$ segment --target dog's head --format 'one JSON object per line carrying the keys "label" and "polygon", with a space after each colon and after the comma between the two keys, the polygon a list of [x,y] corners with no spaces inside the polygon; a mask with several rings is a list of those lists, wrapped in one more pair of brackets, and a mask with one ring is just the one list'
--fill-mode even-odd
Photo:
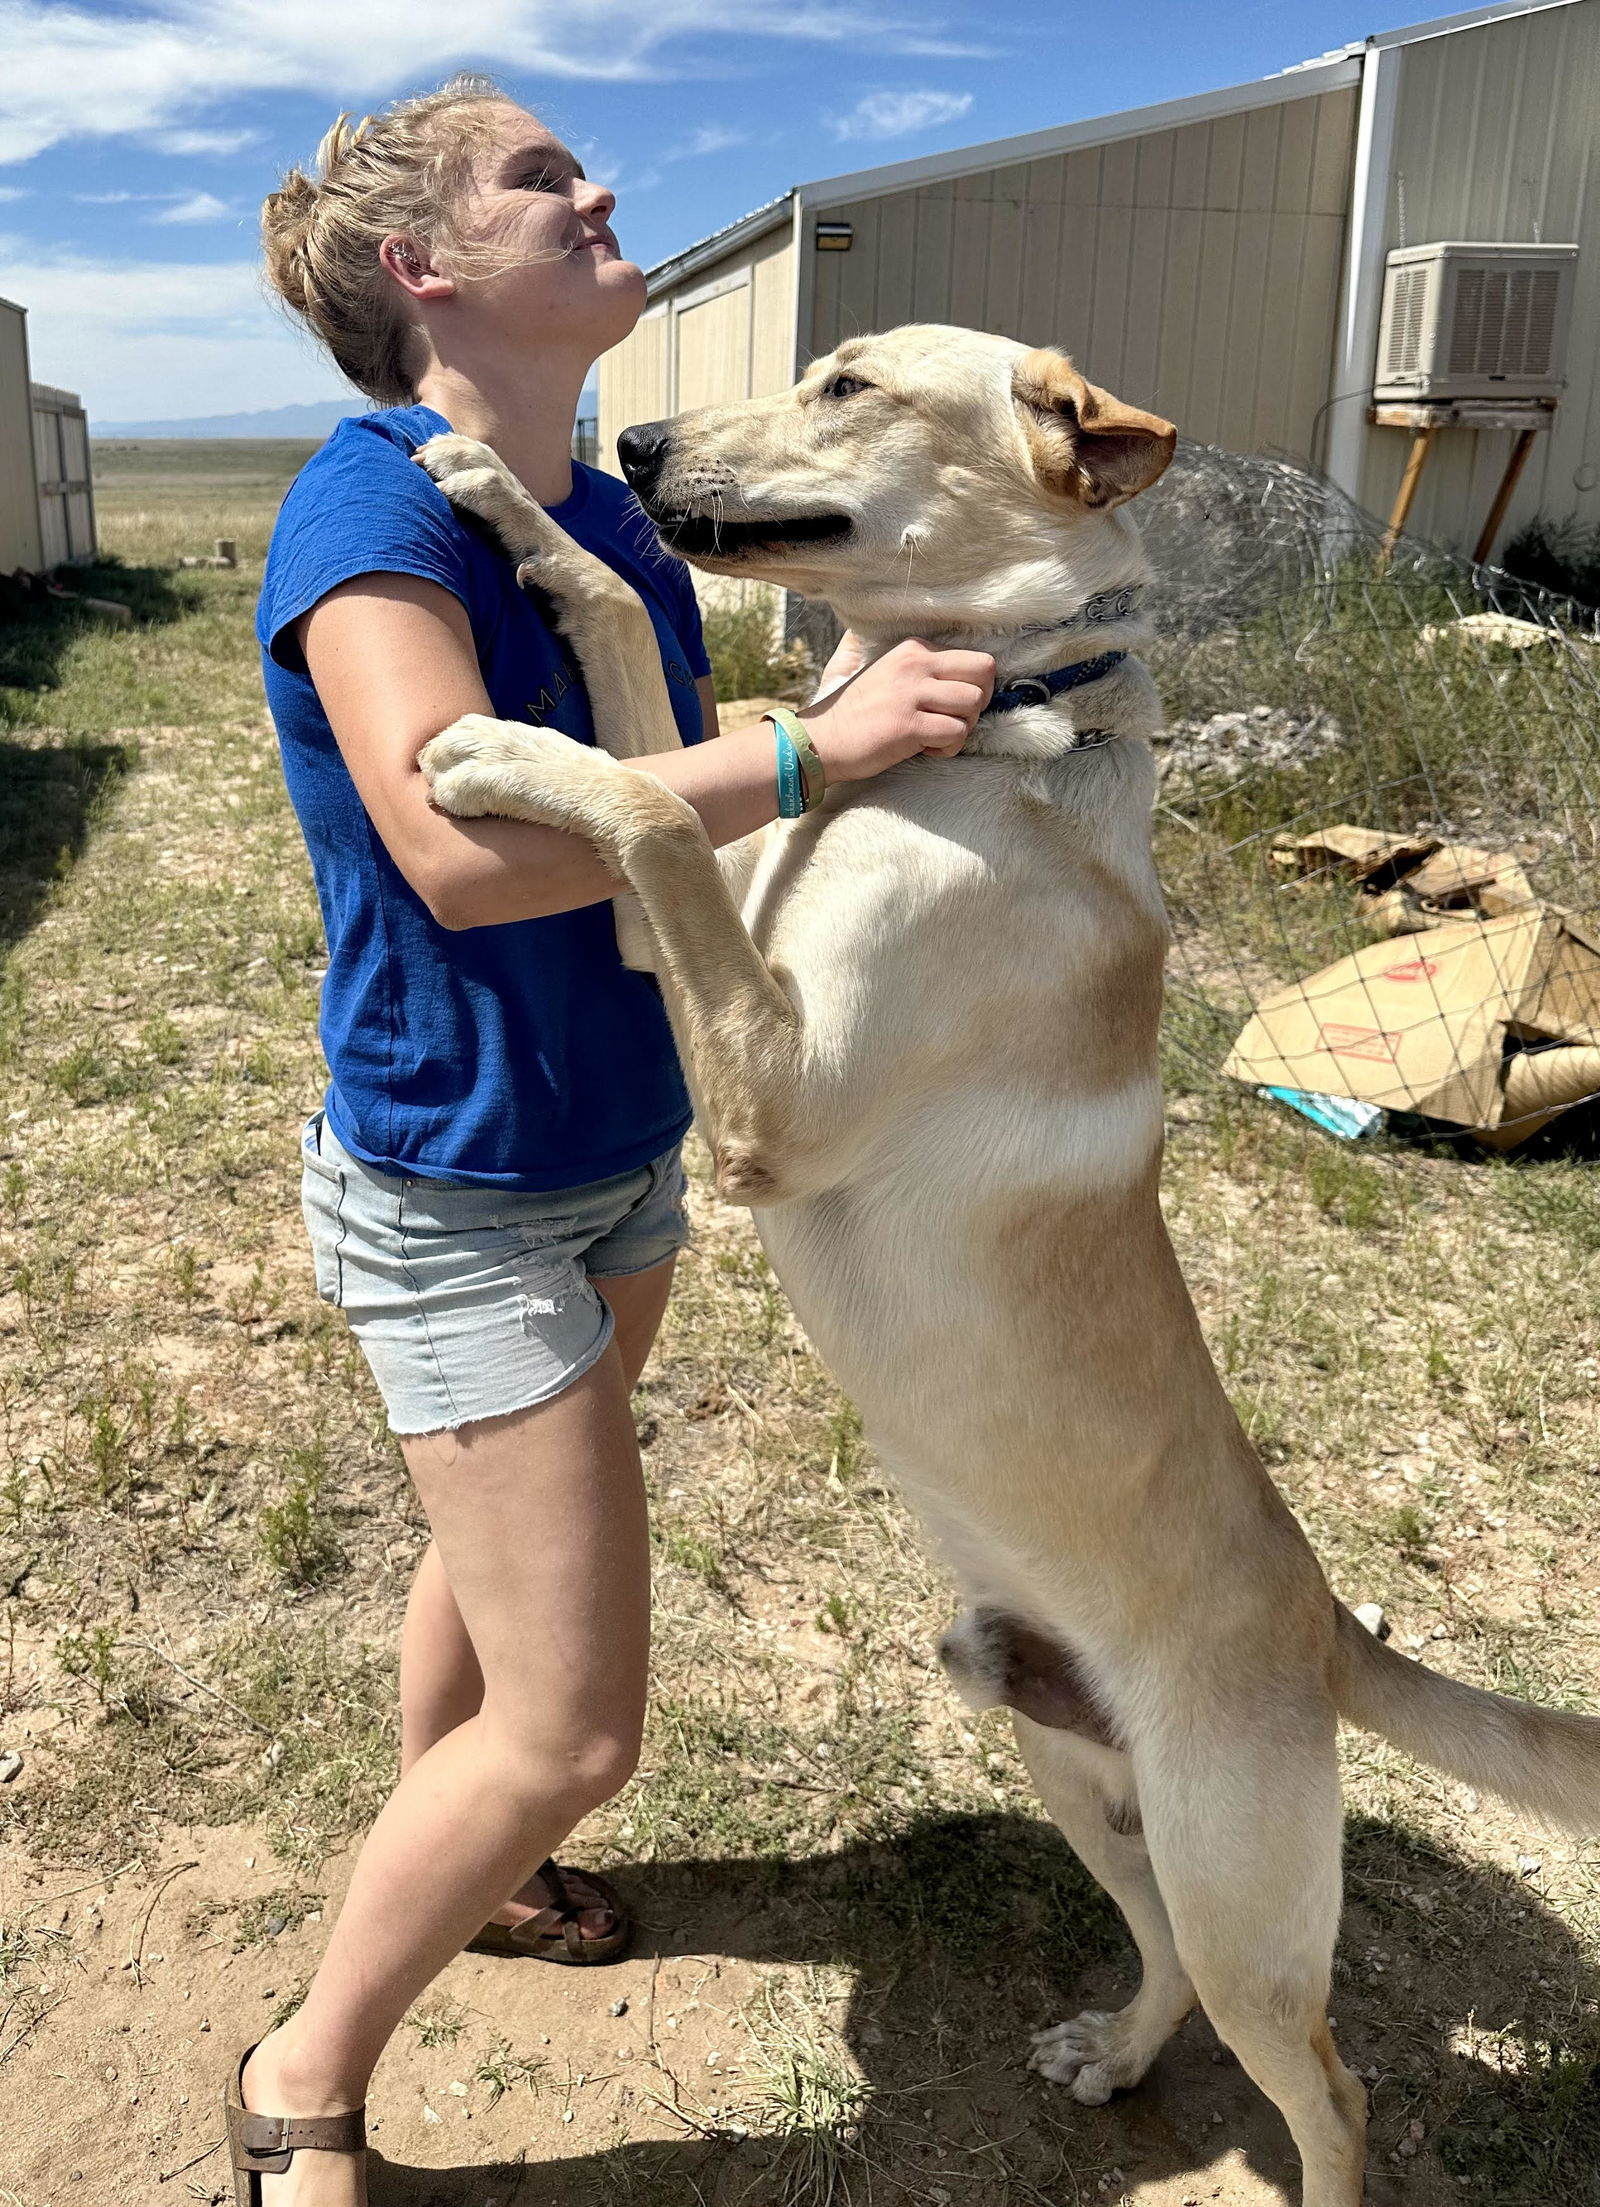
{"label": "dog's head", "polygon": [[1031,576],[1046,597],[1059,597],[1064,563],[1088,589],[1121,579],[1130,540],[1115,511],[1162,474],[1176,446],[1173,426],[1089,384],[1063,354],[966,329],[917,325],[847,341],[780,396],[703,410],[625,431],[618,444],[624,471],[667,547],[715,574],[759,577],[864,613],[891,603],[909,617],[958,618],[1032,596]]}

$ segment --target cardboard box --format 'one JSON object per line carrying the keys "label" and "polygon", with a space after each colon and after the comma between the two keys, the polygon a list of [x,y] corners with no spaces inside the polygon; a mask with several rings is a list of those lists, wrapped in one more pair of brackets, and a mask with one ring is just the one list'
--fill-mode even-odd
{"label": "cardboard box", "polygon": [[1279,839],[1271,858],[1276,869],[1306,882],[1336,874],[1357,882],[1362,919],[1392,935],[1420,931],[1453,916],[1497,917],[1538,901],[1522,866],[1512,854],[1425,837],[1404,837],[1342,824],[1303,837]]}
{"label": "cardboard box", "polygon": [[1393,881],[1440,849],[1438,838],[1400,836],[1342,824],[1300,838],[1281,837],[1273,847],[1273,863],[1279,870],[1306,880],[1339,873],[1364,883],[1376,875]]}
{"label": "cardboard box", "polygon": [[1262,1001],[1226,1060],[1224,1072],[1254,1086],[1316,1092],[1444,1120],[1509,1146],[1600,1087],[1593,1075],[1600,1046],[1600,947],[1565,915],[1535,904],[1493,919],[1437,925],[1404,943],[1375,943]]}

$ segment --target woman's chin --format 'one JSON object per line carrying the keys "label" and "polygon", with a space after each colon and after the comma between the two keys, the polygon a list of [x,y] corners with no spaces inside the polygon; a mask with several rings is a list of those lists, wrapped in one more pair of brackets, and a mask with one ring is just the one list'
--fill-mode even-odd
{"label": "woman's chin", "polygon": [[603,313],[608,325],[614,318],[618,326],[604,341],[607,347],[620,342],[632,331],[647,303],[647,279],[639,264],[618,258],[598,259],[592,275],[593,294],[604,303]]}
{"label": "woman's chin", "polygon": [[609,285],[636,291],[642,304],[647,292],[647,280],[643,269],[639,264],[619,256],[607,256],[595,253],[596,271],[599,280]]}

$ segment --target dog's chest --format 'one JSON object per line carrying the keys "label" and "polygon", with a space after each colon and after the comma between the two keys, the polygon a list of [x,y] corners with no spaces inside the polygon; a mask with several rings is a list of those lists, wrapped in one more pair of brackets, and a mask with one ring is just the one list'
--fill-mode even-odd
{"label": "dog's chest", "polygon": [[996,948],[1013,960],[1019,925],[1050,929],[1053,913],[1068,916],[1058,896],[1068,858],[1058,820],[1022,797],[1019,774],[1010,762],[910,762],[873,782],[836,792],[822,813],[768,830],[745,888],[741,904],[746,925],[769,962],[804,982],[808,1024],[836,978],[851,994],[888,988],[905,962],[945,977],[936,998],[971,995],[979,983],[973,964]]}

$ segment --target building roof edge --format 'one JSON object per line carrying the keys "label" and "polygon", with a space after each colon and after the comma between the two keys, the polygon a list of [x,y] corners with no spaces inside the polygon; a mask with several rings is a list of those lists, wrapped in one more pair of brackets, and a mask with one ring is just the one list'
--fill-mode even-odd
{"label": "building roof edge", "polygon": [[791,190],[651,267],[647,272],[648,296],[652,299],[743,243],[751,242],[789,220],[795,190]]}

